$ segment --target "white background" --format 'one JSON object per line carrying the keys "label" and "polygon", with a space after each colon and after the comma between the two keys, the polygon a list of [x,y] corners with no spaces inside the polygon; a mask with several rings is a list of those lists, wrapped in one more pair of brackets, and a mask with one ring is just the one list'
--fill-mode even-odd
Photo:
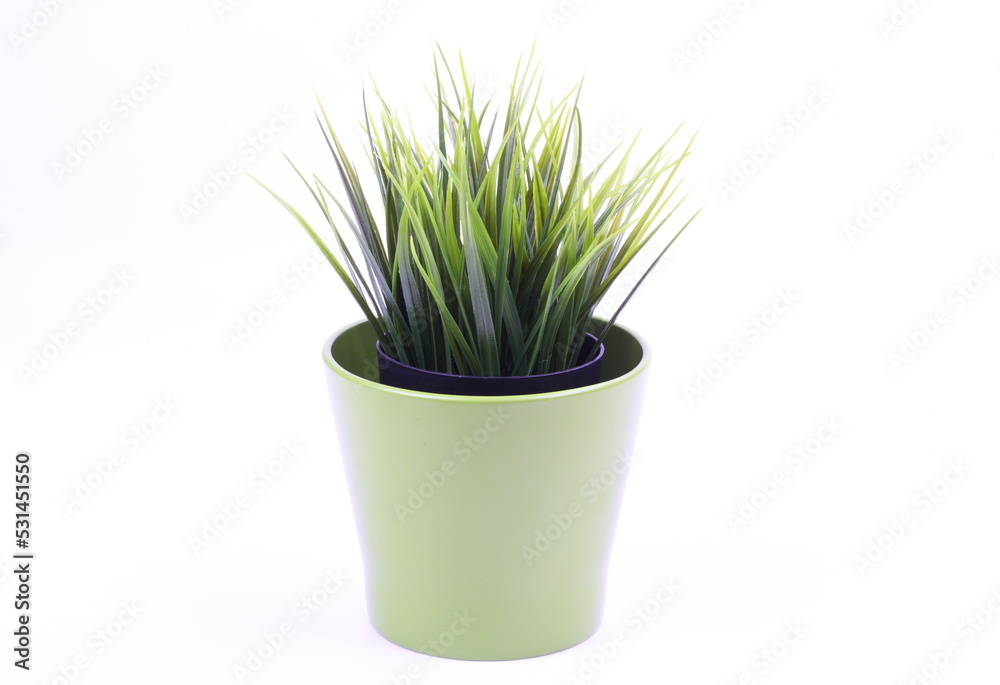
{"label": "white background", "polygon": [[[892,1],[811,3],[783,0],[647,3],[630,0],[551,3],[399,0],[401,4],[246,0],[230,8],[212,0],[51,2],[8,0],[0,17],[0,117],[0,449],[7,481],[18,449],[32,452],[34,468],[33,670],[26,675],[11,665],[14,582],[0,565],[0,683],[227,683],[284,620],[294,622],[295,634],[248,680],[253,683],[389,683],[416,663],[419,683],[582,682],[785,683],[907,683],[953,640],[957,647],[933,683],[996,683],[1000,677],[1000,626],[988,625],[969,642],[959,624],[972,615],[991,620],[990,593],[1000,588],[997,416],[1000,280],[982,261],[998,256],[998,5],[987,2],[910,2],[892,25]],[[500,92],[533,42],[546,68],[546,97],[560,97],[585,73],[582,113],[591,150],[642,132],[645,151],[682,121],[700,132],[688,173],[692,205],[706,208],[623,316],[656,350],[644,419],[613,556],[605,623],[596,637],[569,651],[519,662],[473,663],[423,658],[382,640],[366,621],[358,546],[322,374],[320,345],[333,330],[361,317],[325,264],[296,286],[292,269],[312,266],[308,238],[242,171],[257,175],[304,207],[307,202],[281,152],[332,181],[332,168],[313,118],[315,90],[351,143],[369,73],[389,100],[412,111],[419,128],[435,39]],[[218,539],[196,555],[190,539],[243,491],[253,501]],[[306,622],[298,621],[294,606],[338,569],[349,578]],[[282,301],[244,343],[228,346],[224,339],[276,288]],[[831,419],[843,427],[798,471],[785,457]],[[287,439],[306,448],[262,493],[251,485],[256,470],[274,465]],[[765,674],[760,656],[797,620],[807,630]],[[139,442],[122,436],[153,414],[158,400],[177,406]],[[122,457],[96,489],[73,503],[80,484],[116,452]],[[6,481],[0,519],[4,550],[13,549],[12,483]],[[932,507],[920,492],[945,476],[951,459],[969,470],[939,489]],[[774,493],[743,526],[731,519],[762,487]],[[628,613],[647,602],[658,612],[633,632]],[[626,644],[605,664],[598,649],[619,630]],[[674,580],[678,594],[661,607],[652,598],[663,580]],[[240,170],[217,195],[210,184],[233,160]],[[859,234],[846,229],[866,207],[879,216]],[[691,402],[684,390],[701,372],[715,376]],[[735,341],[745,344],[726,369],[711,364]],[[783,288],[795,302],[777,317],[767,311]],[[181,213],[200,191],[214,195],[196,216]],[[141,612],[119,635],[116,622],[129,601]],[[920,348],[904,364],[891,361],[915,335]],[[896,181],[902,191],[886,210],[874,205]],[[107,302],[109,281],[124,269],[128,283]],[[95,146],[80,145],[104,118],[107,131]],[[36,352],[50,354],[36,375],[24,374]],[[899,541],[880,535],[910,513]],[[750,172],[740,188],[725,189],[740,165]],[[861,568],[871,544],[882,544],[881,559]],[[772,322],[759,336],[747,334],[756,316]],[[66,667],[81,656],[88,666],[77,674]],[[273,138],[250,158],[246,146]],[[100,630],[119,636],[101,648]],[[788,478],[771,488],[777,468]],[[940,309],[944,325],[927,326]],[[98,313],[87,298],[105,298]]]}

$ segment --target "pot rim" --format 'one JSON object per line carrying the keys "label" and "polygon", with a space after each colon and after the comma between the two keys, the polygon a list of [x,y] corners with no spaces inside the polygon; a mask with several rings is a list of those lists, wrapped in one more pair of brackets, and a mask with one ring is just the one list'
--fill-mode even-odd
{"label": "pot rim", "polygon": [[[332,348],[335,341],[342,335],[360,325],[368,325],[367,320],[360,320],[341,327],[325,341],[323,349],[323,358],[328,368],[348,382],[380,392],[417,398],[471,404],[490,404],[547,401],[567,397],[594,393],[629,381],[643,373],[649,365],[651,356],[651,349],[646,341],[632,329],[617,322],[612,326],[632,337],[641,348],[642,356],[632,369],[618,376],[598,383],[571,389],[550,392],[520,395],[454,395],[397,388],[358,375],[346,369],[333,357]],[[605,359],[614,352],[605,346],[604,355]]]}

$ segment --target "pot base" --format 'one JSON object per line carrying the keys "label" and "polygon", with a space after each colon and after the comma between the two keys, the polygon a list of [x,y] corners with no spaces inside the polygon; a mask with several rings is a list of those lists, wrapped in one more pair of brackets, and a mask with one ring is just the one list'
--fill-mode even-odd
{"label": "pot base", "polygon": [[[603,605],[603,589],[598,594],[547,602],[542,605],[535,605],[522,612],[511,606],[488,606],[438,615],[432,620],[422,613],[418,619],[407,624],[400,620],[398,608],[373,606],[369,601],[369,616],[372,626],[383,638],[410,651],[443,658],[473,661],[499,661],[525,659],[559,652],[576,646],[593,636],[600,627]],[[430,628],[432,623],[442,628]]]}

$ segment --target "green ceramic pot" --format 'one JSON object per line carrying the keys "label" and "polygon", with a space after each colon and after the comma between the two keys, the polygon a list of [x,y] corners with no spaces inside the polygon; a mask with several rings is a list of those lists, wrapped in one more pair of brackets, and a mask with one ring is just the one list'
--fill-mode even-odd
{"label": "green ceramic pot", "polygon": [[414,651],[457,659],[498,660],[525,658],[554,652],[579,644],[598,629],[603,610],[608,563],[645,388],[650,352],[641,338],[618,324],[608,333],[600,383],[546,394],[507,396],[456,396],[404,390],[379,384],[374,330],[366,321],[342,329],[327,341],[322,354],[363,556],[369,616],[374,628],[388,640]]}

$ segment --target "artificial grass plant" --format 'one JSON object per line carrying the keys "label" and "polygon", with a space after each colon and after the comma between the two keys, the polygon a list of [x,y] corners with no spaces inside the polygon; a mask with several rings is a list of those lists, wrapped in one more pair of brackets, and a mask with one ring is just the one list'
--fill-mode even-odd
{"label": "artificial grass plant", "polygon": [[602,339],[634,292],[698,212],[689,216],[637,280],[612,318],[599,327],[592,318],[599,302],[640,251],[675,214],[684,201],[678,169],[691,150],[693,135],[678,155],[668,150],[680,127],[652,155],[628,171],[637,137],[613,164],[614,150],[585,174],[581,115],[578,106],[580,84],[544,112],[539,105],[542,73],[532,54],[518,63],[503,118],[490,101],[479,107],[462,58],[456,75],[438,47],[429,94],[437,120],[436,143],[425,147],[376,90],[381,111],[373,115],[365,102],[363,132],[380,195],[370,200],[321,103],[317,117],[344,191],[342,199],[314,174],[310,179],[291,164],[313,197],[330,229],[324,239],[305,217],[275,192],[264,186],[298,221],[332,265],[375,330],[384,351],[400,362],[431,371],[476,376],[524,376],[564,370],[580,364],[585,331]]}

